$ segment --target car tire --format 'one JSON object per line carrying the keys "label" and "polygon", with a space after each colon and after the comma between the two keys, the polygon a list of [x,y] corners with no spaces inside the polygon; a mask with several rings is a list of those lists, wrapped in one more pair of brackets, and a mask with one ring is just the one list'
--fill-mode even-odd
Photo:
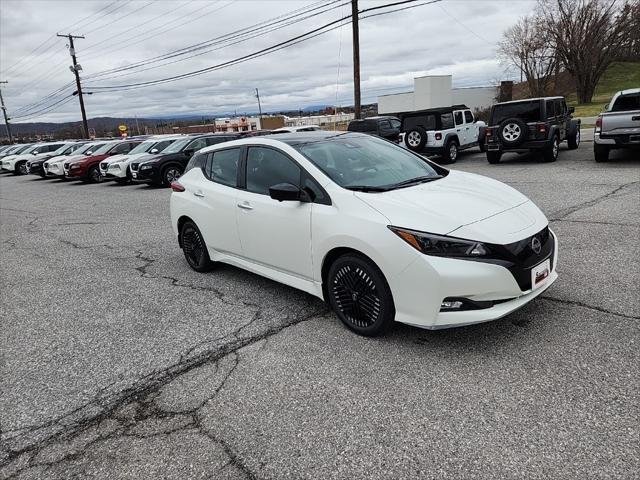
{"label": "car tire", "polygon": [[24,162],[20,162],[15,165],[14,175],[27,175],[28,173],[27,168],[26,161],[22,161]]}
{"label": "car tire", "polygon": [[554,135],[552,142],[548,146],[543,149],[542,154],[543,161],[549,163],[554,162],[558,159],[559,147],[560,143],[557,135]]}
{"label": "car tire", "polygon": [[577,149],[579,146],[581,138],[580,135],[580,130],[579,126],[578,126],[573,134],[568,135],[567,141],[568,149],[573,150]]}
{"label": "car tire", "polygon": [[609,156],[610,150],[608,146],[604,145],[599,145],[594,143],[594,153],[595,161],[600,163],[601,162],[606,162],[609,160]]}
{"label": "car tire", "polygon": [[95,165],[91,167],[90,167],[87,173],[87,176],[85,181],[88,183],[98,183],[102,182],[103,177],[102,176],[99,169],[99,166]]}
{"label": "car tire", "polygon": [[182,226],[180,230],[180,242],[186,261],[193,270],[202,273],[209,271],[213,268],[213,263],[210,259],[206,244],[200,231],[196,225],[192,221],[187,221]]}
{"label": "car tire", "polygon": [[487,147],[485,141],[483,140],[484,141],[480,141],[478,145],[481,153],[485,153],[487,151]]}
{"label": "car tire", "polygon": [[327,285],[326,290],[330,306],[345,326],[356,333],[365,336],[379,336],[389,329],[395,319],[395,308],[391,291],[384,276],[380,270],[372,261],[365,257],[357,254],[345,254],[336,259],[329,268],[326,279]]}
{"label": "car tire", "polygon": [[183,172],[182,168],[176,165],[170,165],[166,167],[162,170],[161,181],[163,186],[168,187],[176,180],[181,176]]}
{"label": "car tire", "polygon": [[418,152],[422,151],[426,143],[427,139],[427,133],[425,129],[421,127],[416,127],[405,132],[404,138],[405,144],[407,148],[413,151]]}
{"label": "car tire", "polygon": [[511,147],[514,147],[521,144],[526,140],[528,133],[528,128],[526,123],[522,120],[518,118],[508,118],[501,123],[498,128],[497,134],[503,145]]}
{"label": "car tire", "polygon": [[502,154],[501,152],[491,151],[486,151],[486,156],[488,163],[492,164],[496,164],[500,163]]}
{"label": "car tire", "polygon": [[445,145],[442,155],[443,161],[440,163],[447,164],[455,163],[457,159],[459,152],[459,148],[458,143],[454,140],[449,140]]}

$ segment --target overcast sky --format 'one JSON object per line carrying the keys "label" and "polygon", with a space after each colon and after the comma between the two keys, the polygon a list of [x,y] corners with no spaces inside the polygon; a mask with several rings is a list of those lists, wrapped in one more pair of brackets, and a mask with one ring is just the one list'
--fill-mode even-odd
{"label": "overcast sky", "polygon": [[[100,78],[88,78],[96,73],[142,61],[273,19],[299,8],[330,2],[294,0],[61,0],[0,0],[0,79],[10,81],[3,88],[5,103],[15,121],[67,121],[80,119],[77,98],[65,100],[76,88],[72,84],[29,110],[23,108],[40,100],[74,80],[66,39],[54,37],[57,32],[85,35],[86,39],[76,41],[76,50],[82,69],[83,89],[91,93],[93,86],[123,85],[164,78],[222,63],[263,49],[350,14],[350,6],[339,2],[336,9],[255,38],[245,34],[234,39],[235,45],[217,44],[208,49],[216,49],[188,59],[180,56]],[[351,25],[346,23],[341,28],[263,57],[191,78],[135,90],[94,93],[85,99],[88,116],[153,116],[196,112],[257,111],[254,88],[259,87],[263,110],[295,109],[317,104],[353,105]],[[508,76],[496,58],[496,45],[505,29],[533,8],[534,0],[443,0],[443,2],[360,20],[362,90],[364,103],[375,102],[378,95],[412,90],[413,77],[428,74],[452,74],[454,86],[488,85]],[[393,0],[360,0],[360,10],[397,1]],[[61,102],[50,111],[27,118],[57,102]]]}

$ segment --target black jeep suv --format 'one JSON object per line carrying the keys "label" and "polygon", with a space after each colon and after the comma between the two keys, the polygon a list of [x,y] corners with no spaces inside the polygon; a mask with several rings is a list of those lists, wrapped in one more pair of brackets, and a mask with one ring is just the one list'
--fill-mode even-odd
{"label": "black jeep suv", "polygon": [[499,162],[504,152],[516,152],[520,153],[532,151],[541,152],[543,160],[550,163],[557,159],[560,143],[566,139],[569,150],[578,148],[580,140],[580,121],[570,118],[575,108],[567,106],[564,97],[545,97],[500,103],[496,104],[492,107],[488,126],[486,130],[486,153],[488,162],[494,164]]}
{"label": "black jeep suv", "polygon": [[376,116],[363,119],[352,120],[348,125],[347,130],[351,132],[360,132],[378,136],[394,142],[398,142],[399,138],[401,123],[398,118],[391,116]]}

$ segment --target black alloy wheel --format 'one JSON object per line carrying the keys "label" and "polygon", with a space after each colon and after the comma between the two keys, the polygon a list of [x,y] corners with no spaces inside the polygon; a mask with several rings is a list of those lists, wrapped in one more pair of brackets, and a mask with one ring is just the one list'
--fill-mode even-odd
{"label": "black alloy wheel", "polygon": [[89,182],[95,183],[99,183],[101,182],[103,178],[97,165],[90,167],[87,178]]}
{"label": "black alloy wheel", "polygon": [[377,336],[389,328],[395,318],[395,310],[390,289],[383,275],[374,263],[362,256],[351,254],[340,256],[331,266],[327,276],[327,293],[330,305],[344,324],[350,329],[359,334],[366,336]]}
{"label": "black alloy wheel", "polygon": [[192,269],[198,272],[205,272],[211,270],[213,266],[209,256],[205,242],[198,228],[193,222],[187,221],[182,227],[180,231],[180,243],[182,247],[185,258]]}
{"label": "black alloy wheel", "polygon": [[559,139],[557,135],[555,135],[551,143],[543,150],[542,155],[543,161],[548,163],[556,161],[558,157],[560,144]]}
{"label": "black alloy wheel", "polygon": [[17,165],[14,173],[17,175],[27,175],[28,173],[28,169],[27,165],[25,160],[25,162],[22,162]]}
{"label": "black alloy wheel", "polygon": [[441,162],[446,164],[455,163],[457,159],[458,155],[458,146],[456,140],[449,140],[446,144],[443,151],[442,156],[443,161]]}

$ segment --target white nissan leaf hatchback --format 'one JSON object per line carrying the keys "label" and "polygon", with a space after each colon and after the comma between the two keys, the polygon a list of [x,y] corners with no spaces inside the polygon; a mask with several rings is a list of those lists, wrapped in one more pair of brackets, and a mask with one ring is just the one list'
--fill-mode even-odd
{"label": "white nissan leaf hatchback", "polygon": [[215,261],[228,263],[302,290],[327,301],[345,326],[362,335],[378,335],[395,321],[430,329],[467,325],[502,318],[538,296],[556,280],[557,240],[542,212],[525,196],[501,182],[474,174],[448,170],[385,140],[359,133],[307,132],[248,138],[205,148],[192,157],[182,177],[172,185],[171,208],[172,224],[188,264],[197,271],[207,271]]}

